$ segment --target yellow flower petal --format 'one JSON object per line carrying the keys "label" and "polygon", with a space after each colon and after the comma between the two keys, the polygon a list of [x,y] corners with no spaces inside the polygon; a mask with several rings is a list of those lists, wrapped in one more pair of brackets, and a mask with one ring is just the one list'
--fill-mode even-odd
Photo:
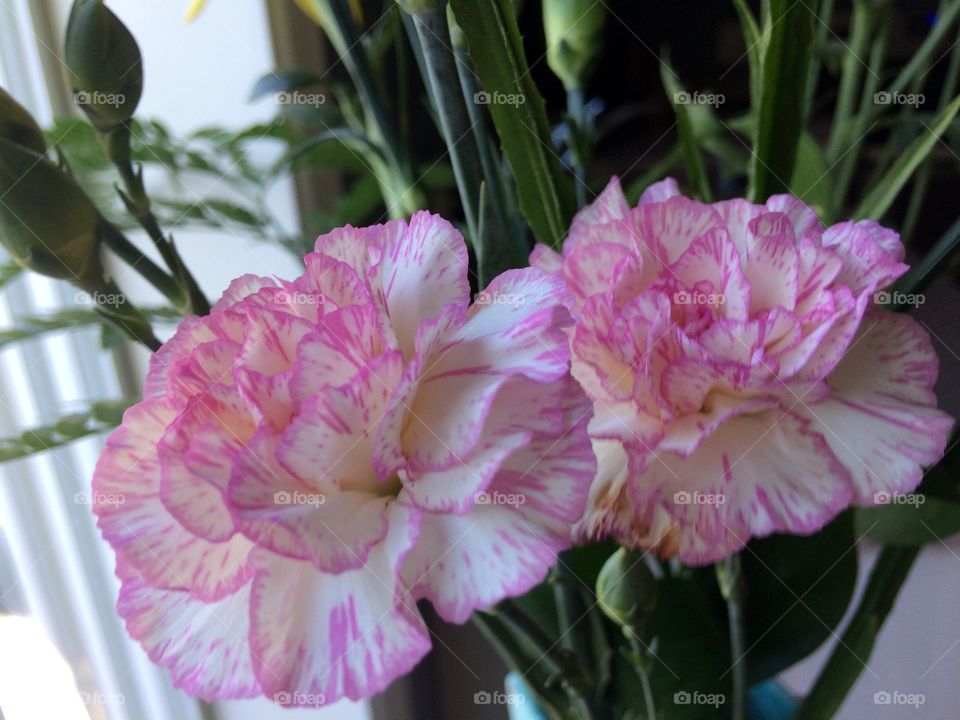
{"label": "yellow flower petal", "polygon": [[192,1],[185,14],[185,20],[188,22],[192,22],[197,17],[207,4],[207,0],[192,0]]}

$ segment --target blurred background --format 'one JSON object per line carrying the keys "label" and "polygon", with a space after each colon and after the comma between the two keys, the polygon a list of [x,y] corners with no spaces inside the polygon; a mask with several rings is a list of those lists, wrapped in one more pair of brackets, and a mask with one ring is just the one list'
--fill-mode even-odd
{"label": "blurred background", "polygon": [[[134,146],[163,222],[209,297],[218,297],[231,278],[249,272],[291,277],[314,236],[339,225],[379,223],[398,211],[383,199],[375,167],[334,132],[352,112],[346,72],[322,33],[288,0],[215,0],[192,22],[185,21],[186,1],[112,0],[109,4],[142,45],[146,81]],[[471,626],[450,627],[430,616],[435,648],[413,674],[370,703],[344,703],[322,710],[283,710],[263,700],[201,704],[182,694],[124,633],[113,608],[118,586],[109,549],[95,530],[89,505],[89,480],[104,437],[92,430],[87,438],[0,465],[0,715],[7,720],[167,718],[234,720],[273,718],[502,718],[521,709],[482,703],[483,694],[502,690],[505,669]],[[747,54],[733,4],[716,0],[646,3],[629,0],[601,0],[609,10],[602,57],[584,95],[594,138],[586,183],[592,196],[617,174],[633,199],[652,181],[671,173],[684,183],[674,99],[664,89],[661,71],[667,61],[688,92],[714,95],[713,111],[693,118],[717,198],[743,195],[743,170],[750,157],[736,120],[750,104]],[[61,283],[8,270],[0,280],[0,435],[17,437],[23,428],[49,428],[68,412],[91,413],[108,426],[116,398],[136,397],[147,357],[75,313],[84,300]],[[957,718],[960,664],[960,541],[927,545],[841,717],[926,718]],[[49,129],[48,141],[68,158],[87,190],[117,208],[107,163],[73,103],[60,58],[69,0],[0,0],[0,83]],[[459,204],[443,142],[434,127],[417,65],[392,2],[357,2],[363,43],[370,47],[418,189],[433,212],[459,218]],[[909,142],[917,123],[929,122],[954,69],[956,30],[926,60],[911,89],[924,100],[869,128],[858,165],[851,168],[846,198],[813,183],[808,201],[842,210]],[[960,127],[954,123],[935,148],[924,175],[924,193],[903,192],[885,219],[909,238],[914,258],[931,248],[960,218]],[[926,289],[926,302],[913,314],[930,332],[941,358],[940,404],[956,416],[960,410],[960,342],[956,272],[952,267]],[[836,2],[819,31],[824,55],[808,128],[817,140],[826,141],[833,113],[841,64],[848,48],[852,2]],[[558,155],[571,152],[562,116],[565,89],[548,67],[538,1],[526,0],[518,10],[530,69],[551,110]],[[878,88],[912,56],[949,3],[907,0],[896,3]],[[808,687],[832,641],[782,678],[796,692]],[[926,703],[920,708],[875,706],[875,692],[924,693]],[[121,278],[132,299],[146,309],[160,302],[153,290],[134,276]],[[153,257],[148,239],[129,227],[131,239]],[[859,566],[863,577],[874,554],[867,543]]]}

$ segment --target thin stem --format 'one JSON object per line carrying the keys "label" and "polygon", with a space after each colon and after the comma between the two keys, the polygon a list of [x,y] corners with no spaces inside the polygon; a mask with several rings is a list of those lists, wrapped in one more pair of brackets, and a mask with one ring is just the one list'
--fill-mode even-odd
{"label": "thin stem", "polygon": [[640,680],[643,694],[646,713],[649,720],[656,720],[656,708],[651,684],[647,667],[641,664],[642,659],[647,656],[647,650],[645,649],[632,629],[624,626],[623,631],[631,647],[631,650],[635,657],[634,667]]}
{"label": "thin stem", "polygon": [[572,164],[576,180],[575,186],[577,203],[578,208],[582,208],[587,202],[588,197],[586,180],[587,176],[586,168],[588,151],[587,145],[589,128],[587,127],[584,94],[582,88],[567,88],[567,110],[569,118],[569,133],[568,146],[570,150]]}
{"label": "thin stem", "polygon": [[731,716],[733,720],[744,720],[747,682],[745,622],[743,605],[745,586],[740,555],[732,555],[716,565],[719,587],[727,605],[731,649],[733,690]]}
{"label": "thin stem", "polygon": [[814,47],[805,88],[805,97],[804,106],[805,118],[804,124],[806,128],[813,107],[819,82],[823,54],[826,47],[833,13],[834,0],[823,0],[818,15],[820,21],[815,38]]}
{"label": "thin stem", "polygon": [[[456,179],[469,235],[477,254],[478,268],[485,267],[485,249],[479,236],[480,220],[479,202],[482,171],[470,117],[466,108],[453,54],[445,7],[437,4],[412,15],[416,36],[423,55],[427,82]],[[490,278],[481,277],[481,285]]]}
{"label": "thin stem", "polygon": [[103,221],[98,229],[100,236],[104,243],[133,269],[143,277],[176,307],[180,308],[184,305],[185,297],[182,289],[175,280],[145,255],[122,234],[117,228],[107,221]]}
{"label": "thin stem", "polygon": [[901,589],[919,552],[919,548],[888,547],[883,549],[871,571],[867,585],[853,616],[802,705],[794,720],[825,720],[833,717],[860,675],[874,647],[877,636]]}
{"label": "thin stem", "polygon": [[863,76],[863,64],[861,58],[864,54],[870,39],[872,27],[872,12],[864,0],[858,0],[854,5],[848,49],[843,61],[840,83],[827,152],[827,157],[831,163],[836,160],[849,138],[848,120],[853,114],[855,97]]}

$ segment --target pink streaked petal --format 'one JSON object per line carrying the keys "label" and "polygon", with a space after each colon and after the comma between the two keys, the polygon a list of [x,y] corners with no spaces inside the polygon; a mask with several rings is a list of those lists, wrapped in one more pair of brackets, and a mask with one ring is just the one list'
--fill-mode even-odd
{"label": "pink streaked petal", "polygon": [[723,220],[711,206],[677,195],[665,201],[638,206],[632,213],[639,244],[650,249],[653,262],[659,267],[668,266],[677,260],[695,239],[714,229],[722,229],[724,225]]}
{"label": "pink streaked petal", "polygon": [[815,211],[798,198],[790,195],[773,195],[767,201],[765,206],[768,211],[775,213],[782,213],[788,217],[795,235],[798,240],[802,238],[818,237],[824,229]]}
{"label": "pink streaked petal", "polygon": [[[751,240],[748,246],[745,273],[751,288],[750,301],[750,314],[780,306],[788,310],[794,310],[799,292],[799,257],[796,243],[791,231],[790,235],[762,235]],[[763,221],[766,216],[761,215],[752,222]]]}
{"label": "pink streaked petal", "polygon": [[[465,322],[442,342],[436,344],[420,363],[422,377],[409,409],[409,418],[402,442],[411,469],[419,471],[446,469],[464,459],[478,441],[490,406],[500,387],[512,377],[522,375],[536,382],[550,382],[567,374],[569,366],[569,350],[564,329],[570,318],[564,304],[570,297],[561,280],[532,269],[509,271],[496,278],[485,291],[494,302],[472,307]],[[455,309],[452,305],[444,314],[448,315]]]}
{"label": "pink streaked petal", "polygon": [[204,700],[247,698],[261,694],[260,684],[254,675],[248,642],[250,583],[246,584],[235,592],[215,602],[205,603],[193,597],[190,592],[153,588],[136,572],[127,572],[124,577],[116,609],[124,620],[129,634],[143,646],[152,661],[169,670],[174,686]]}
{"label": "pink streaked petal", "polygon": [[872,504],[876,492],[911,492],[922,479],[922,468],[931,465],[942,456],[954,420],[935,408],[936,400],[932,390],[937,375],[938,361],[927,334],[909,317],[878,311],[867,316],[849,351],[827,380],[833,392],[826,400],[797,409],[809,418],[853,476],[857,492],[857,503]]}
{"label": "pink streaked petal", "polygon": [[334,312],[321,318],[313,331],[303,339],[297,350],[298,361],[293,370],[290,388],[291,395],[297,406],[305,402],[318,391],[324,388],[340,386],[348,383],[372,360],[388,349],[389,343],[383,324],[383,317],[374,305],[348,307]]}
{"label": "pink streaked petal", "polygon": [[562,271],[563,263],[563,256],[545,244],[537,243],[534,248],[530,256],[529,261],[530,266],[537,268],[549,274],[557,274]]}
{"label": "pink streaked petal", "polygon": [[744,319],[748,317],[751,299],[751,288],[741,268],[740,255],[725,229],[713,229],[694,240],[675,263],[669,269],[668,273],[689,289],[695,289],[704,281],[709,283],[713,291],[723,296],[723,301],[720,305],[720,310],[726,318]]}
{"label": "pink streaked petal", "polygon": [[149,367],[144,384],[144,398],[160,398],[167,394],[167,383],[171,366],[177,364],[197,346],[217,339],[217,335],[209,328],[205,318],[191,316],[183,319],[173,337],[151,356]]}
{"label": "pink streaked petal", "polygon": [[239,457],[229,486],[228,495],[237,525],[248,537],[260,546],[286,557],[311,561],[320,571],[335,573],[363,566],[372,547],[382,540],[387,532],[386,507],[390,499],[363,492],[342,491],[301,483],[276,461],[277,436],[262,430],[248,444]]}
{"label": "pink streaked petal", "polygon": [[400,347],[406,358],[412,355],[417,328],[423,321],[436,317],[447,304],[457,304],[466,308],[471,294],[467,275],[468,265],[467,249],[463,237],[449,222],[436,215],[422,211],[414,214],[407,224],[397,220],[389,224],[382,230],[384,255],[377,269],[383,302]]}
{"label": "pink streaked petal", "polygon": [[634,257],[634,250],[626,245],[608,242],[586,244],[582,243],[577,245],[568,253],[564,266],[564,276],[573,293],[580,298],[587,298],[595,294],[608,292],[612,286],[612,268]]}
{"label": "pink streaked petal", "polygon": [[283,692],[324,697],[327,704],[344,697],[357,700],[380,692],[395,679],[409,671],[431,649],[427,629],[411,601],[405,602],[398,578],[400,564],[416,539],[419,514],[394,503],[390,512],[390,533],[371,553],[365,567],[337,574],[321,573],[307,563],[266,557],[252,587],[250,642],[255,671],[267,696]]}
{"label": "pink streaked petal", "polygon": [[571,225],[570,235],[564,245],[564,250],[569,252],[577,243],[577,235],[592,226],[623,220],[629,214],[629,206],[623,192],[618,178],[614,176],[610,180],[604,190],[589,204],[577,213]]}
{"label": "pink streaked petal", "polygon": [[639,199],[638,205],[644,205],[659,202],[664,202],[673,197],[680,195],[679,187],[675,179],[670,176],[660,181],[654,183],[644,190]]}
{"label": "pink streaked petal", "polygon": [[403,360],[399,351],[391,351],[380,356],[361,369],[349,384],[321,389],[307,401],[281,437],[276,457],[283,466],[303,482],[314,487],[334,487],[344,490],[360,490],[376,493],[380,484],[372,464],[372,439],[376,428],[387,409],[403,372]]}
{"label": "pink streaked petal", "polygon": [[335,309],[355,305],[365,305],[370,303],[372,299],[364,278],[360,276],[355,268],[346,263],[329,256],[318,253],[310,253],[304,257],[306,273],[295,281],[294,286],[297,290],[308,292],[321,298],[323,302],[320,315],[327,314]]}
{"label": "pink streaked petal", "polygon": [[358,228],[349,225],[335,229],[328,233],[317,238],[314,249],[317,254],[326,255],[351,267],[362,281],[366,282],[371,267],[378,262],[383,251],[375,238],[376,233],[382,226]]}
{"label": "pink streaked petal", "polygon": [[272,309],[250,305],[245,308],[247,325],[243,349],[237,360],[237,365],[268,377],[289,370],[297,360],[297,348],[300,342],[313,329],[313,324],[299,317]]}
{"label": "pink streaked petal", "polygon": [[249,296],[253,295],[265,288],[276,288],[277,284],[274,279],[250,274],[245,274],[231,281],[221,297],[214,305],[211,312],[217,313],[243,300]]}
{"label": "pink streaked petal", "polygon": [[890,284],[908,270],[908,266],[897,260],[898,256],[902,257],[902,252],[891,253],[877,240],[884,240],[883,234],[877,231],[876,224],[869,221],[846,222],[831,226],[823,234],[823,245],[833,251],[843,261],[843,268],[837,277],[837,281],[850,287],[854,294],[871,293]]}
{"label": "pink streaked petal", "polygon": [[[650,524],[659,511],[676,521],[675,553],[687,564],[704,564],[715,561],[746,544],[751,537],[761,537],[777,532],[808,534],[821,528],[850,502],[854,493],[848,472],[831,451],[823,437],[798,416],[775,408],[757,413],[743,414],[724,424],[702,442],[688,459],[669,453],[661,453],[632,476],[629,488],[632,498]],[[707,496],[715,498],[716,502],[704,501]]]}

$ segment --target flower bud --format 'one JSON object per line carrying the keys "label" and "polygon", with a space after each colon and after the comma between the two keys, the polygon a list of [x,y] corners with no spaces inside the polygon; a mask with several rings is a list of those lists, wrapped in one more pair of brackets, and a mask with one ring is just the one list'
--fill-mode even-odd
{"label": "flower bud", "polygon": [[607,14],[605,3],[592,0],[543,0],[543,17],[547,47],[547,58],[549,66],[562,81],[567,90],[582,89],[599,58],[602,47],[602,33]]}
{"label": "flower bud", "polygon": [[75,101],[98,131],[107,132],[131,119],[141,97],[143,81],[141,53],[135,39],[123,23],[99,0],[75,0],[68,22],[65,45],[65,61],[68,68]]}
{"label": "flower bud", "polygon": [[1,87],[0,90],[0,139],[4,139],[42,155],[46,153],[46,143],[42,131],[28,111]]}
{"label": "flower bud", "polygon": [[95,288],[103,273],[99,250],[98,228],[102,219],[95,206],[70,176],[39,155],[7,140],[0,140],[0,225],[0,241],[18,264],[41,274],[68,281],[84,289]]}
{"label": "flower bud", "polygon": [[620,548],[608,558],[601,570],[597,580],[596,591],[599,606],[606,616],[614,622],[639,634],[639,630],[651,615],[656,605],[658,594],[657,582],[651,571],[644,561],[642,553],[624,548]]}

